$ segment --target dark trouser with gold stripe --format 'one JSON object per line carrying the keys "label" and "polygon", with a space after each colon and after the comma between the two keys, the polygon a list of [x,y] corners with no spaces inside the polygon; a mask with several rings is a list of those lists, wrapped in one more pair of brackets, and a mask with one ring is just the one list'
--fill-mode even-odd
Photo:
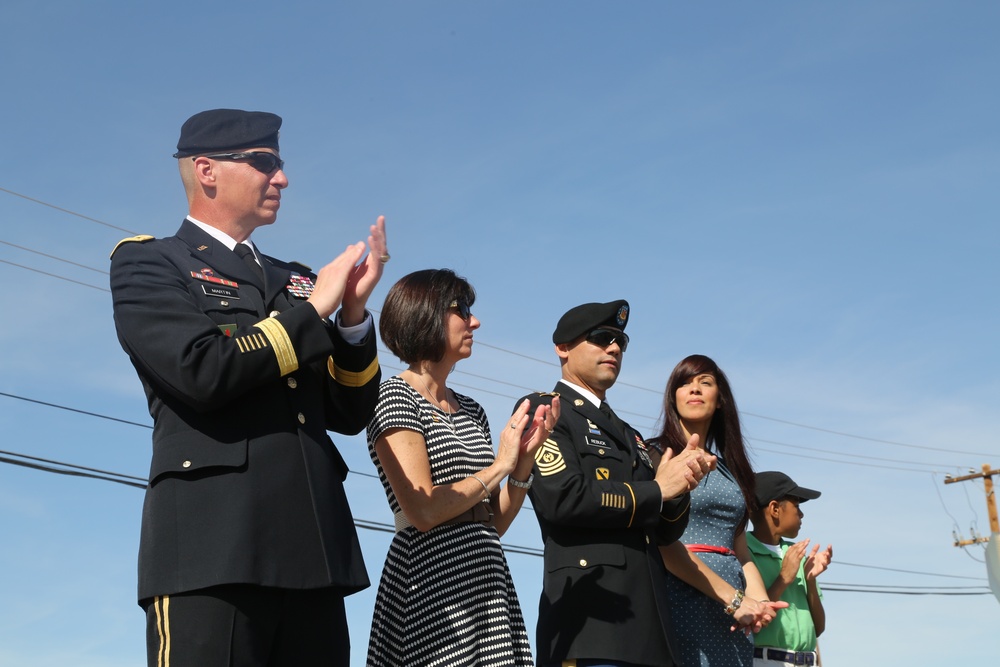
{"label": "dark trouser with gold stripe", "polygon": [[226,585],[191,592],[159,597],[144,602],[147,618],[147,659],[149,667],[346,667],[349,663],[350,645],[343,596],[339,589],[292,590],[268,588],[248,585]]}

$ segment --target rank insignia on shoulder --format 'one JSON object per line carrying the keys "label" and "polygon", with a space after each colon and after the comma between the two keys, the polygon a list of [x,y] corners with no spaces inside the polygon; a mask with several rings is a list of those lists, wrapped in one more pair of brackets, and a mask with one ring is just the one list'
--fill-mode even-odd
{"label": "rank insignia on shoulder", "polygon": [[213,270],[207,267],[197,271],[191,271],[190,274],[192,278],[212,283],[223,285],[230,287],[238,288],[239,286],[237,282],[215,276]]}
{"label": "rank insignia on shoulder", "polygon": [[550,439],[544,442],[535,454],[535,459],[538,466],[540,475],[544,477],[558,473],[566,469],[567,465],[559,448],[554,440]]}
{"label": "rank insignia on shoulder", "polygon": [[289,278],[289,282],[285,289],[292,295],[301,298],[308,298],[312,293],[315,287],[312,279],[306,276],[293,272]]}
{"label": "rank insignia on shoulder", "polygon": [[118,242],[111,252],[109,257],[113,257],[116,251],[124,244],[134,242],[142,243],[155,239],[155,237],[150,235],[136,235],[136,236],[125,238]]}
{"label": "rank insignia on shoulder", "polygon": [[537,392],[538,397],[558,397],[561,395],[557,392]]}

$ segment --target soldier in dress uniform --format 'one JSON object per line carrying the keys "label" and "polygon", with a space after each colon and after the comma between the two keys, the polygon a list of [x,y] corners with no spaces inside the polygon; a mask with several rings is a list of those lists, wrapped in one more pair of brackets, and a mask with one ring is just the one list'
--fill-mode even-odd
{"label": "soldier in dress uniform", "polygon": [[662,598],[665,571],[656,546],[676,540],[687,526],[688,493],[714,464],[714,458],[690,447],[677,457],[662,459],[647,447],[641,435],[616,415],[605,401],[606,393],[616,381],[629,339],[625,332],[630,310],[625,299],[606,303],[587,303],[571,309],[560,318],[552,337],[563,375],[552,393],[528,395],[533,408],[559,395],[563,412],[553,432],[537,452],[530,496],[544,542],[544,578],[536,635],[538,665],[543,667],[626,666],[667,666],[675,664],[666,638],[667,618]]}
{"label": "soldier in dress uniform", "polygon": [[138,598],[147,615],[148,665],[171,667],[348,665],[350,652],[343,597],[370,585],[342,482],[349,471],[326,431],[356,434],[366,426],[375,405],[380,377],[372,319],[365,305],[388,259],[383,217],[371,226],[367,242],[353,244],[315,275],[304,265],[280,261],[259,252],[249,238],[256,228],[274,223],[287,182],[277,142],[281,118],[271,113],[218,109],[196,114],[183,124],[176,154],[190,212],[175,236],[157,239],[146,235],[123,240],[112,253],[111,282],[117,336],[140,377],[154,422],[152,460],[141,525]]}

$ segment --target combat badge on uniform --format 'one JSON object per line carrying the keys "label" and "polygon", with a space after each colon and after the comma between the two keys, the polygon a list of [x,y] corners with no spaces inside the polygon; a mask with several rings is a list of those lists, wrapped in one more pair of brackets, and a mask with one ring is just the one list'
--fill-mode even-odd
{"label": "combat badge on uniform", "polygon": [[292,271],[289,278],[289,282],[286,289],[290,294],[299,298],[307,299],[312,293],[315,287],[314,283],[311,278]]}
{"label": "combat badge on uniform", "polygon": [[560,450],[556,442],[551,439],[547,439],[542,445],[535,454],[535,459],[538,466],[540,475],[544,477],[558,473],[566,469],[566,463]]}
{"label": "combat badge on uniform", "polygon": [[649,456],[646,444],[638,434],[634,434],[635,436],[637,451],[644,464],[648,467],[652,468],[653,466],[651,459]]}

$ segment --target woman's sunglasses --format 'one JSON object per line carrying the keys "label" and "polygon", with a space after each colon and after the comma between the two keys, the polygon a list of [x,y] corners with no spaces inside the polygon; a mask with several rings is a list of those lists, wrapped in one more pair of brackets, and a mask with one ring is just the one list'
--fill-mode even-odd
{"label": "woman's sunglasses", "polygon": [[[231,161],[248,160],[252,167],[262,173],[266,174],[270,174],[279,169],[283,169],[284,163],[278,156],[270,152],[258,151],[249,151],[251,152],[227,153],[213,154],[201,156],[210,159]],[[193,160],[199,156],[194,156]]]}
{"label": "woman's sunglasses", "polygon": [[460,317],[467,322],[468,322],[472,314],[469,306],[464,300],[453,300],[449,306],[450,309],[456,309]]}

